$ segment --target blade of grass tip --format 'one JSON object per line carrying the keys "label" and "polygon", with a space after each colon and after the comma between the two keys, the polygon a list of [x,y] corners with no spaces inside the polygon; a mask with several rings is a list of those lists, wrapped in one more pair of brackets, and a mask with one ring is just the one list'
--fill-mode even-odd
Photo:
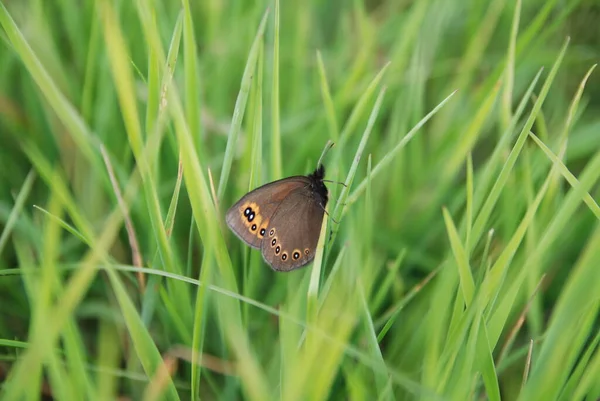
{"label": "blade of grass tip", "polygon": [[81,242],[85,244],[89,247],[93,246],[88,238],[87,238],[80,232],[74,227],[64,220],[50,214],[50,212],[37,205],[33,205],[33,208],[36,209],[45,214],[51,219],[57,220],[62,227],[64,229],[78,238]]}
{"label": "blade of grass tip", "polygon": [[89,243],[94,236],[94,231],[89,223],[82,214],[81,207],[77,205],[71,195],[70,187],[66,182],[65,178],[54,168],[52,163],[47,158],[43,152],[39,149],[37,145],[32,142],[26,140],[23,146],[23,150],[30,162],[32,163],[40,177],[49,188],[60,197],[74,225],[81,234],[81,238],[86,238],[85,242]]}
{"label": "blade of grass tip", "polygon": [[[378,116],[387,88],[383,87],[380,91],[372,110],[365,130],[354,156],[353,161],[344,183],[345,185],[342,189],[334,210],[333,215],[333,220],[340,222],[344,209],[346,208],[345,203],[356,172],[360,161],[373,127]],[[339,229],[338,224],[337,223],[332,230],[330,240],[332,243]]]}
{"label": "blade of grass tip", "polygon": [[[565,121],[563,129],[559,136],[559,158],[566,163],[565,157],[569,132],[578,109],[579,103],[583,93],[586,83],[594,69],[596,68],[597,64],[594,64],[588,71],[580,83],[568,111],[567,117]],[[560,185],[560,178],[557,176],[555,181],[552,182],[549,190],[548,203],[551,204],[553,199],[555,199],[557,192],[561,190]],[[564,171],[561,167],[561,172]]]}
{"label": "blade of grass tip", "polygon": [[[143,262],[137,237],[130,214],[125,206],[125,203],[108,154],[104,146],[102,144],[100,147],[101,154],[105,162],[107,172],[109,176],[118,205],[122,212],[128,238],[131,249],[133,266],[143,267]],[[146,283],[145,276],[140,273],[137,275],[140,292],[144,293]]]}
{"label": "blade of grass tip", "polygon": [[[536,135],[529,131],[529,135],[544,152],[546,155],[558,169],[567,181],[574,189],[580,186],[580,182],[570,171],[560,159],[560,157],[556,156]],[[584,189],[582,196],[585,203],[598,219],[600,219],[600,208],[594,199],[588,191]]]}
{"label": "blade of grass tip", "polygon": [[220,215],[219,203],[218,200],[215,187],[214,182],[212,171],[209,167],[207,170],[208,177],[209,179],[209,183],[212,199],[215,206],[216,212],[217,210],[217,215]]}
{"label": "blade of grass tip", "polygon": [[328,152],[335,144],[335,143],[330,140],[328,140],[325,145],[323,150],[317,163],[317,167],[321,165],[323,161],[324,158]]}
{"label": "blade of grass tip", "polygon": [[[565,157],[569,132],[578,109],[579,103],[583,93],[586,83],[594,69],[596,68],[597,64],[594,64],[588,71],[580,83],[568,111],[567,117],[565,121],[563,129],[559,136],[559,153],[558,157],[566,163]],[[552,182],[549,191],[549,199],[554,199],[556,195],[555,195],[560,189],[560,182],[559,177],[556,177],[556,181]]]}
{"label": "blade of grass tip", "polygon": [[594,64],[587,72],[582,80],[579,85],[576,93],[570,106],[563,130],[561,134],[561,138],[567,137],[573,121],[575,115],[576,115],[579,103],[583,93],[586,84],[592,72],[594,71],[598,64]]}
{"label": "blade of grass tip", "polygon": [[[422,126],[444,106],[457,91],[454,91],[441,102],[429,113],[423,118],[404,136],[400,142],[379,161],[374,167],[372,171],[372,179],[374,179],[394,158],[416,134]],[[365,191],[367,184],[366,178],[361,182],[347,199],[345,210],[351,205],[356,202],[360,195]]]}
{"label": "blade of grass tip", "polygon": [[515,53],[516,44],[518,33],[522,0],[517,0],[516,3],[512,21],[507,58],[504,77],[504,88],[502,96],[502,114],[503,128],[509,127],[512,117],[512,101],[514,85]]}
{"label": "blade of grass tip", "polygon": [[32,168],[27,175],[15,200],[14,206],[12,208],[9,216],[4,225],[4,228],[0,236],[0,255],[1,255],[5,245],[10,237],[10,235],[17,221],[25,203],[31,191],[36,175],[34,170]]}
{"label": "blade of grass tip", "polygon": [[263,37],[269,10],[267,9],[264,14],[250,51],[242,77],[240,90],[237,97],[229,132],[217,194],[219,199],[223,198],[235,152],[235,147],[237,146],[238,138],[252,81],[257,61],[259,50],[259,44]]}
{"label": "blade of grass tip", "polygon": [[280,4],[279,0],[275,0],[273,49],[272,79],[271,108],[271,160],[271,178],[274,180],[282,177],[281,139],[280,116],[280,111],[279,76],[279,59],[280,27]]}
{"label": "blade of grass tip", "polygon": [[531,128],[538,114],[560,66],[567,49],[570,40],[567,38],[541,90],[540,95],[533,108],[519,136],[498,176],[473,225],[471,243],[467,245],[467,249],[472,250],[476,242],[480,237],[489,219],[491,212],[497,201],[510,175]]}
{"label": "blade of grass tip", "polygon": [[202,133],[201,114],[202,106],[200,101],[201,97],[199,94],[200,86],[198,82],[199,73],[197,47],[195,37],[192,13],[189,0],[182,0],[183,6],[183,46],[185,86],[187,90],[185,92],[185,114],[190,132],[195,141],[196,148],[199,156],[203,159],[202,155],[206,152],[202,145]]}
{"label": "blade of grass tip", "polygon": [[[509,355],[506,359],[501,365],[498,365],[497,369],[500,375],[501,375],[508,370],[513,368],[516,365],[522,363],[523,359],[527,357],[528,347],[529,349],[529,344],[519,346],[510,356]],[[533,345],[538,345],[542,343],[546,336],[545,333],[541,335],[530,339],[535,344]]]}
{"label": "blade of grass tip", "polygon": [[471,271],[467,254],[461,242],[458,232],[446,207],[443,207],[443,215],[446,226],[448,236],[455,259],[460,280],[460,285],[466,306],[469,307],[472,301],[475,290],[475,286]]}
{"label": "blade of grass tip", "polygon": [[331,95],[330,88],[328,82],[324,65],[322,58],[321,52],[317,49],[317,62],[320,81],[321,94],[325,108],[325,114],[331,137],[336,142],[339,138],[339,126],[336,118],[335,109]]}
{"label": "blade of grass tip", "polygon": [[388,61],[380,71],[369,84],[352,110],[350,115],[343,128],[337,143],[338,152],[335,152],[332,162],[335,166],[343,153],[345,144],[356,127],[363,114],[363,112],[380,82],[382,79],[390,64]]}

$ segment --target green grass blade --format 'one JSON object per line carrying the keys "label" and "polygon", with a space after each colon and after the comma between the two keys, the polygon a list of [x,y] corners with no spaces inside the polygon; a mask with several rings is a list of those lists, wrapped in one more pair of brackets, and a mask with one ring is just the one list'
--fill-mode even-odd
{"label": "green grass blade", "polygon": [[282,177],[281,135],[280,118],[280,76],[279,72],[280,58],[280,4],[279,0],[275,0],[273,47],[272,74],[271,111],[271,168],[272,172],[269,177],[274,180]]}
{"label": "green grass blade", "polygon": [[235,146],[237,145],[238,137],[240,131],[243,118],[252,80],[254,73],[258,56],[259,46],[259,42],[262,41],[268,15],[268,11],[266,11],[260,24],[249,54],[242,78],[240,90],[237,97],[232,119],[232,123],[228,135],[228,139],[220,178],[217,193],[218,199],[222,199],[229,177],[231,166],[233,162]]}
{"label": "green grass blade", "polygon": [[443,213],[448,235],[456,262],[460,279],[460,285],[466,306],[468,307],[471,303],[475,292],[475,286],[473,277],[471,273],[471,269],[465,248],[461,242],[458,232],[447,209],[443,208]]}

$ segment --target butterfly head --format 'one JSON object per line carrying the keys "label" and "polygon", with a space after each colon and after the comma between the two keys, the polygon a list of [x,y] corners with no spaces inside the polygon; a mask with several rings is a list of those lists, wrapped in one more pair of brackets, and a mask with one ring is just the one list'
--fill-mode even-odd
{"label": "butterfly head", "polygon": [[314,172],[308,175],[311,184],[310,184],[314,194],[320,198],[321,203],[323,207],[327,204],[328,198],[328,191],[323,181],[325,174],[325,168],[321,163]]}

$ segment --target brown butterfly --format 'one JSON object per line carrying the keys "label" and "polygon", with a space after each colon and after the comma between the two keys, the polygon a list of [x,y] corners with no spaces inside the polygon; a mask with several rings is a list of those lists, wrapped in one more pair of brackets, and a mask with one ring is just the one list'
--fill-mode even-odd
{"label": "brown butterfly", "polygon": [[252,247],[259,248],[265,261],[276,271],[290,271],[306,265],[314,259],[317,244],[328,198],[328,191],[323,181],[325,174],[324,166],[321,163],[313,173],[306,176],[294,176],[268,183],[246,194],[227,211],[226,218],[227,225],[239,238]]}

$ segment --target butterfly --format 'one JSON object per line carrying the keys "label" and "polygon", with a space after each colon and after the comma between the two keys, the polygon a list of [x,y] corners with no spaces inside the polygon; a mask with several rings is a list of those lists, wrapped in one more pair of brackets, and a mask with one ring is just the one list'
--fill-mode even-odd
{"label": "butterfly", "polygon": [[328,199],[328,191],[323,181],[325,174],[324,166],[320,163],[314,172],[305,176],[294,176],[271,182],[253,190],[245,195],[226,212],[226,222],[229,228],[243,241],[250,246],[261,250],[262,257],[274,270],[287,272],[301,267],[311,262],[314,258]]}

